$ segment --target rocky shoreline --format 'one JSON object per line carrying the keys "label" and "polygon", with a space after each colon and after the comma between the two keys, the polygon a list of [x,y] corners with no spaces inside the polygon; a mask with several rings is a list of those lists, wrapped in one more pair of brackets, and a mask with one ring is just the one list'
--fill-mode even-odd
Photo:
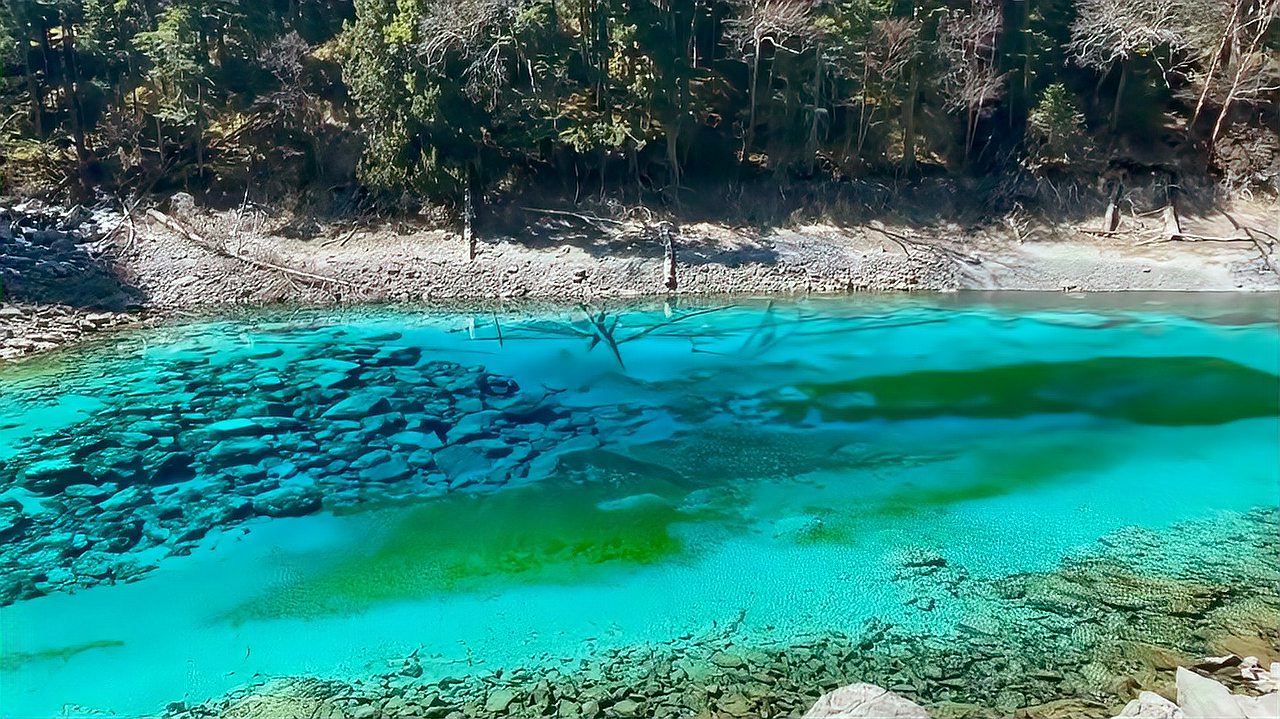
{"label": "rocky shoreline", "polygon": [[140,322],[142,305],[139,296],[123,290],[102,260],[106,249],[99,241],[120,219],[107,209],[91,212],[80,207],[58,208],[31,201],[8,206],[0,205],[0,362],[51,350],[100,332]]}
{"label": "rocky shoreline", "polygon": [[[606,231],[574,212],[536,216],[520,233],[484,238],[474,259],[461,239],[452,232],[396,222],[353,226],[278,215],[258,206],[223,212],[200,207],[180,192],[156,209],[123,214],[107,206],[59,208],[32,201],[0,203],[0,360],[10,360],[44,351],[112,327],[169,317],[194,309],[287,304],[313,305],[450,300],[544,298],[563,301],[679,294],[712,295],[982,290],[1097,291],[1149,290],[1280,291],[1275,246],[1240,242],[1161,242],[1144,239],[1152,230],[1136,217],[1130,222],[1133,238],[1095,236],[1072,228],[944,225],[920,227],[873,221],[858,227],[811,225],[763,230],[698,223],[681,227],[670,259],[647,225],[619,222]],[[1207,223],[1204,235],[1221,231]]]}
{"label": "rocky shoreline", "polygon": [[832,631],[774,641],[741,632],[736,625],[659,644],[609,650],[584,658],[567,657],[524,667],[452,675],[417,652],[390,662],[385,673],[350,680],[278,679],[249,686],[197,706],[173,703],[163,715],[168,719],[254,719],[289,715],[349,719],[524,717],[703,717],[725,719],[801,716],[825,692],[858,680],[883,687],[925,707],[934,719],[1106,719],[1110,717],[1178,717],[1169,707],[1180,695],[1179,667],[1191,667],[1243,695],[1258,696],[1266,687],[1250,683],[1241,672],[1241,656],[1254,657],[1263,668],[1280,659],[1280,631],[1272,621],[1280,610],[1275,535],[1280,529],[1280,510],[1259,510],[1235,517],[1228,526],[1193,520],[1161,533],[1123,529],[1050,572],[978,580],[941,557],[904,557],[899,581],[969,598],[985,609],[961,621],[957,635],[926,636],[875,620],[849,634]]}

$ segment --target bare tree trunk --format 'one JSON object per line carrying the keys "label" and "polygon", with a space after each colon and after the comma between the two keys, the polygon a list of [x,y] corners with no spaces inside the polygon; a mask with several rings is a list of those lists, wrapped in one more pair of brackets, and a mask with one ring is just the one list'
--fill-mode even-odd
{"label": "bare tree trunk", "polygon": [[63,77],[64,88],[69,102],[74,144],[77,160],[77,176],[80,198],[88,197],[89,192],[89,170],[90,158],[86,143],[76,67],[73,28],[67,14],[64,10],[60,16],[62,31],[62,43],[64,68]]}
{"label": "bare tree trunk", "polygon": [[1110,123],[1110,131],[1115,132],[1118,127],[1118,122],[1129,73],[1129,65],[1127,60],[1120,60],[1120,76],[1113,107]]}
{"label": "bare tree trunk", "polygon": [[822,48],[820,40],[816,45],[815,58],[815,72],[813,108],[806,153],[810,175],[814,171],[819,140],[819,110],[821,105],[823,78]]}
{"label": "bare tree trunk", "polygon": [[1232,14],[1223,32],[1219,45],[1218,50],[1214,55],[1205,75],[1204,86],[1199,96],[1191,118],[1187,125],[1188,132],[1193,131],[1194,126],[1202,111],[1208,95],[1213,85],[1213,81],[1218,65],[1223,62],[1225,56],[1228,52],[1228,42],[1231,36],[1235,32],[1237,19],[1241,5],[1244,0],[1234,0],[1232,4]]}
{"label": "bare tree trunk", "polygon": [[1104,232],[1114,232],[1119,225],[1119,215],[1118,204],[1121,191],[1121,185],[1117,182],[1112,191],[1111,196],[1103,217],[1100,229]]}
{"label": "bare tree trunk", "polygon": [[198,80],[197,89],[196,139],[197,173],[200,178],[204,177],[203,133],[204,131],[204,105],[203,82]]}
{"label": "bare tree trunk", "polygon": [[[1212,149],[1234,102],[1249,65],[1242,60],[1237,60],[1238,67],[1217,118],[1210,139],[1210,153]],[[1256,21],[1258,28],[1249,45],[1246,55],[1254,53],[1269,30],[1275,10],[1273,6],[1265,6],[1258,11],[1265,14],[1258,17]]]}
{"label": "bare tree trunk", "polygon": [[37,136],[43,136],[43,95],[40,89],[33,69],[24,52],[24,59],[25,71],[31,103],[31,119],[33,128]]}
{"label": "bare tree trunk", "polygon": [[474,207],[472,179],[473,173],[469,164],[467,171],[464,193],[463,232],[463,240],[467,247],[469,262],[477,257],[477,244],[474,232],[473,224],[475,211]]}
{"label": "bare tree trunk", "polygon": [[754,51],[750,74],[749,103],[749,113],[748,126],[745,128],[741,161],[743,165],[748,165],[751,147],[753,142],[757,108],[757,91],[760,57],[760,39],[757,35],[754,42]]}
{"label": "bare tree trunk", "polygon": [[861,86],[861,98],[860,103],[857,148],[855,154],[860,166],[865,139],[868,133],[872,118],[868,116],[867,109],[869,101],[868,89],[869,77],[869,69],[864,58],[863,65],[863,74]]}
{"label": "bare tree trunk", "polygon": [[1169,202],[1162,211],[1162,217],[1164,224],[1164,231],[1165,237],[1171,240],[1181,236],[1182,232],[1178,215],[1176,208],[1171,197]]}
{"label": "bare tree trunk", "polygon": [[906,174],[914,173],[916,166],[916,152],[915,148],[916,136],[915,114],[918,90],[919,76],[915,61],[911,66],[908,93],[902,115],[903,153],[902,169]]}
{"label": "bare tree trunk", "polygon": [[670,223],[663,222],[659,229],[664,248],[664,263],[663,267],[665,287],[669,290],[675,291],[678,285],[676,269],[676,262],[674,244],[674,230]]}

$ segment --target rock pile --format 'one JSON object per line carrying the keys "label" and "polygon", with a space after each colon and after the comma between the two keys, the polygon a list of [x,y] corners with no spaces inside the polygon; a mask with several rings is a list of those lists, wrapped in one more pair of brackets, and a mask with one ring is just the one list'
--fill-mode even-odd
{"label": "rock pile", "polygon": [[69,587],[132,579],[152,569],[164,555],[187,552],[208,533],[258,517],[290,517],[363,502],[429,496],[458,491],[485,491],[539,479],[554,470],[561,453],[598,445],[591,415],[563,407],[545,392],[524,390],[509,378],[448,361],[430,359],[418,348],[393,344],[398,334],[343,347],[322,347],[305,356],[286,358],[277,346],[251,350],[249,358],[227,358],[214,349],[183,354],[101,399],[105,405],[83,420],[29,440],[11,460],[0,463],[0,605]]}
{"label": "rock pile", "polygon": [[111,265],[100,254],[95,242],[119,222],[119,216],[108,209],[88,210],[82,207],[60,208],[29,200],[9,206],[0,206],[0,360],[11,359],[60,346],[83,335],[133,321],[134,317],[121,310],[137,307],[141,297],[126,285]]}
{"label": "rock pile", "polygon": [[6,297],[34,303],[48,303],[112,309],[125,309],[127,305],[136,305],[140,298],[128,288],[102,255],[102,249],[95,244],[104,234],[114,230],[121,220],[119,214],[107,208],[90,210],[80,206],[61,208],[29,200],[10,206],[0,206],[0,281],[4,286]]}
{"label": "rock pile", "polygon": [[1273,692],[1260,696],[1233,694],[1222,684],[1185,668],[1177,668],[1177,703],[1157,694],[1145,691],[1129,703],[1115,719],[1273,719],[1280,716],[1280,692]]}

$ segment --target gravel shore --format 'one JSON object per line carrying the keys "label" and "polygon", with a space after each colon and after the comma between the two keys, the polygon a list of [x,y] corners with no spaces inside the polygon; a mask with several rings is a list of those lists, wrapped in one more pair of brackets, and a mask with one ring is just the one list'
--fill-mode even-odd
{"label": "gravel shore", "polygon": [[[663,246],[648,226],[625,223],[599,224],[590,215],[540,216],[518,234],[481,235],[474,259],[457,233],[395,223],[323,226],[309,220],[303,233],[296,218],[278,218],[263,210],[236,212],[199,209],[187,196],[177,195],[160,211],[135,212],[126,218],[115,210],[48,207],[32,201],[0,204],[0,278],[3,282],[0,310],[0,360],[9,360],[51,349],[105,329],[228,305],[316,304],[534,298],[574,301],[673,294],[711,295],[983,290],[1116,291],[1280,291],[1275,248],[1265,232],[1258,241],[1161,241],[1154,226],[1132,217],[1125,236],[1100,236],[1073,228],[1021,227],[898,226],[875,221],[856,227],[813,225],[765,230],[699,223],[680,226],[673,246],[675,287],[671,289]],[[1224,234],[1222,218],[1203,218],[1184,231],[1201,236]],[[1264,226],[1266,207],[1234,214]]]}

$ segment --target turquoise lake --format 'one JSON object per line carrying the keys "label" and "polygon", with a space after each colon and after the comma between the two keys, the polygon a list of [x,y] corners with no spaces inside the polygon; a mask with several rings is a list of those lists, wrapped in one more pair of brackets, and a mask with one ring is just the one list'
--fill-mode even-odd
{"label": "turquoise lake", "polygon": [[717,627],[777,644],[883,621],[902,633],[962,643],[974,617],[993,611],[984,593],[926,591],[901,577],[901,568],[945,561],[976,582],[1050,571],[1122,531],[1164,532],[1189,522],[1211,527],[1280,503],[1280,307],[1269,297],[1146,295],[1112,297],[943,295],[717,303],[648,301],[605,308],[536,306],[479,310],[411,308],[275,312],[136,330],[0,371],[0,716],[148,716],[175,702],[199,703],[261,678],[302,675],[351,679],[385,672],[413,654],[427,679],[522,667],[564,666],[617,648],[669,642]]}

